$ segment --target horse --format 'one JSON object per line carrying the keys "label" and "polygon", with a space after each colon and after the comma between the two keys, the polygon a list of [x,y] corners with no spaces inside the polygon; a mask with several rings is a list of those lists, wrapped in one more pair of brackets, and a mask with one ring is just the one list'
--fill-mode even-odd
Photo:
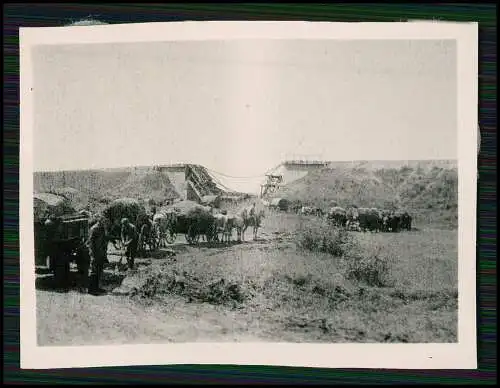
{"label": "horse", "polygon": [[232,221],[231,217],[226,214],[222,213],[219,213],[214,215],[215,219],[216,232],[217,238],[218,240],[218,233],[221,232],[222,234],[222,239],[220,240],[223,244],[225,242],[229,243],[231,239],[232,225]]}
{"label": "horse", "polygon": [[245,223],[243,218],[239,215],[235,215],[231,217],[231,224],[232,228],[236,229],[238,242],[241,242],[243,239],[243,234],[245,227]]}
{"label": "horse", "polygon": [[248,209],[244,209],[241,214],[241,218],[243,219],[244,225],[242,232],[242,237],[243,237],[246,230],[250,225],[253,229],[253,240],[257,240],[257,233],[258,229],[261,225],[262,219],[265,218],[265,213],[262,209],[256,213],[250,215]]}

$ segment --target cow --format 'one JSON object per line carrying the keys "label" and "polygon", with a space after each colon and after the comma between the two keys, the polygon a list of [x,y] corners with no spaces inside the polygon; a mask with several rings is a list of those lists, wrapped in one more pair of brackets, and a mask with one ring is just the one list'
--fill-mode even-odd
{"label": "cow", "polygon": [[328,213],[328,219],[333,225],[337,226],[342,227],[346,226],[347,220],[346,210],[340,207],[336,206],[330,209]]}
{"label": "cow", "polygon": [[412,216],[406,211],[402,214],[401,219],[401,229],[409,231],[413,230],[412,229]]}
{"label": "cow", "polygon": [[388,215],[387,220],[387,231],[395,233],[400,231],[401,225],[401,214],[394,212],[392,212]]}
{"label": "cow", "polygon": [[309,215],[313,214],[313,208],[309,206],[302,206],[300,212],[303,215]]}
{"label": "cow", "polygon": [[368,231],[377,232],[382,230],[382,221],[376,209],[359,208],[358,216],[359,228],[363,231]]}
{"label": "cow", "polygon": [[316,215],[318,217],[323,217],[324,213],[322,209],[318,207],[315,207],[313,211],[314,215]]}
{"label": "cow", "polygon": [[387,210],[381,210],[379,214],[380,214],[381,224],[381,231],[384,232],[388,232],[389,230],[389,224],[390,216],[391,212]]}

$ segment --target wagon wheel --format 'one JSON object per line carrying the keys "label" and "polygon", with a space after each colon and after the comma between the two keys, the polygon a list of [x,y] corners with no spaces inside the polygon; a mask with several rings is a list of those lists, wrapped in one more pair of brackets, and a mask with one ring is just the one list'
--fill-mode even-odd
{"label": "wagon wheel", "polygon": [[157,234],[152,232],[150,236],[150,245],[151,249],[155,251],[159,248],[161,240]]}
{"label": "wagon wheel", "polygon": [[176,240],[177,235],[176,234],[174,230],[169,228],[166,233],[164,237],[165,239],[168,244],[173,244]]}
{"label": "wagon wheel", "polygon": [[199,238],[198,234],[196,233],[196,229],[194,225],[190,225],[192,226],[189,226],[188,231],[186,235],[186,239],[190,244],[195,243],[197,243]]}

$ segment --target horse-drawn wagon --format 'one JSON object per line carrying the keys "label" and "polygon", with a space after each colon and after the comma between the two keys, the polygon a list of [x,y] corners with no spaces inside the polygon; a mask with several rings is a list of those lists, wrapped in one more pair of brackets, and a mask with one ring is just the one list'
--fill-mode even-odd
{"label": "horse-drawn wagon", "polygon": [[145,206],[135,199],[129,198],[121,198],[113,201],[104,209],[102,214],[109,224],[109,240],[117,247],[118,243],[121,239],[121,220],[127,218],[130,222],[136,226],[138,234],[138,251],[143,253],[148,245],[152,251],[158,248],[158,240],[154,232],[152,220],[147,214]]}
{"label": "horse-drawn wagon", "polygon": [[55,276],[57,281],[67,279],[71,262],[76,262],[79,272],[85,271],[88,266],[89,258],[85,246],[89,231],[89,216],[78,212],[72,206],[69,200],[63,196],[50,193],[36,193],[34,197],[34,219],[35,265],[42,266],[48,266]]}
{"label": "horse-drawn wagon", "polygon": [[165,247],[169,244],[173,244],[176,239],[175,227],[176,217],[176,212],[172,209],[163,209],[156,213],[153,217],[153,233],[154,233],[158,248]]}
{"label": "horse-drawn wagon", "polygon": [[205,236],[206,242],[211,242],[215,240],[217,236],[217,232],[215,218],[211,211],[210,207],[206,207],[190,201],[184,201],[175,205],[170,209],[175,215],[170,225],[169,235],[170,235],[174,242],[177,234],[184,234],[186,241],[190,244],[198,243],[201,236]]}

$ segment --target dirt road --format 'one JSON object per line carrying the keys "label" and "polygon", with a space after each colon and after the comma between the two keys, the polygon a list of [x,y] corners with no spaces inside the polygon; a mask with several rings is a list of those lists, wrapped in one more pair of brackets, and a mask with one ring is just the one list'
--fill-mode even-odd
{"label": "dirt road", "polygon": [[[79,293],[76,289],[65,292],[55,292],[51,285],[52,277],[41,270],[37,277],[37,314],[38,340],[40,345],[75,345],[202,341],[250,341],[255,342],[269,340],[264,324],[255,320],[251,312],[244,312],[206,303],[187,303],[184,299],[170,295],[150,303],[139,302],[126,296],[114,295],[113,290],[119,287],[127,272],[117,272],[117,265],[121,254],[110,244],[108,255],[110,263],[104,274],[103,287],[109,294],[97,296]],[[160,262],[171,256],[168,252],[172,250],[177,253],[176,260],[181,260],[187,256],[203,258],[206,254],[215,255],[228,249],[224,246],[208,250],[203,243],[198,247],[190,247],[183,235],[178,235],[174,244],[167,250],[163,250],[147,258],[137,259],[136,263],[139,268],[150,265],[153,261]],[[260,241],[253,244],[267,244],[280,228],[270,228],[269,225],[258,232]],[[251,233],[247,232],[246,239],[251,238]],[[241,250],[237,245],[234,249]]]}

